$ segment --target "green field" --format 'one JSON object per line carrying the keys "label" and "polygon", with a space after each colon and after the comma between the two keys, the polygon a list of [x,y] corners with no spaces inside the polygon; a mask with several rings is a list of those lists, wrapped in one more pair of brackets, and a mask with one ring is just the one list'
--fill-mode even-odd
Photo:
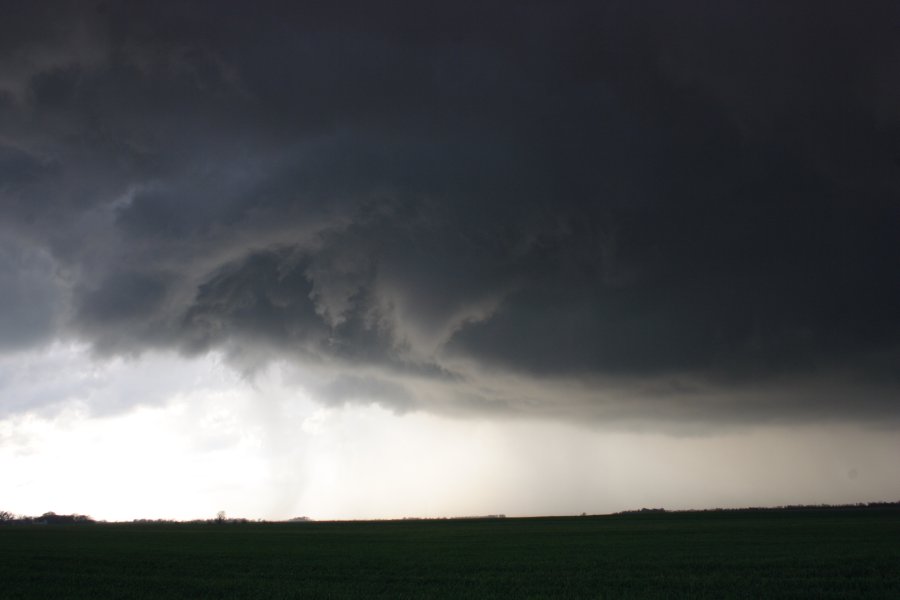
{"label": "green field", "polygon": [[0,596],[4,598],[692,598],[900,598],[900,511],[895,509],[638,514],[591,517],[480,520],[227,524],[9,526],[0,528]]}

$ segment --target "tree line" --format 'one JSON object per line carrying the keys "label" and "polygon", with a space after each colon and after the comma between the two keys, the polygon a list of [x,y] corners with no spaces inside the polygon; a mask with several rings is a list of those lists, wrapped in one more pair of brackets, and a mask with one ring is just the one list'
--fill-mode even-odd
{"label": "tree line", "polygon": [[51,524],[55,525],[60,524],[83,524],[96,522],[90,516],[77,514],[60,515],[53,512],[47,512],[39,516],[32,516],[16,515],[8,511],[0,511],[0,525],[7,524]]}

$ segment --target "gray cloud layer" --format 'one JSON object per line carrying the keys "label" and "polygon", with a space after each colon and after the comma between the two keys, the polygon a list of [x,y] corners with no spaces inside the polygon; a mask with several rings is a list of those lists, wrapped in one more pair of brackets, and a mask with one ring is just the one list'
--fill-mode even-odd
{"label": "gray cloud layer", "polygon": [[0,286],[0,349],[22,348],[58,336],[79,336],[105,355],[171,347],[190,354],[225,348],[245,369],[278,357],[303,366],[318,397],[331,401],[372,400],[397,407],[459,412],[517,412],[624,421],[894,420],[900,413],[900,235],[900,97],[896,4],[878,1],[854,12],[840,3],[529,3],[455,3],[448,5],[345,3],[326,9],[273,1],[253,10],[200,1],[160,6],[140,3],[15,4],[0,29]]}

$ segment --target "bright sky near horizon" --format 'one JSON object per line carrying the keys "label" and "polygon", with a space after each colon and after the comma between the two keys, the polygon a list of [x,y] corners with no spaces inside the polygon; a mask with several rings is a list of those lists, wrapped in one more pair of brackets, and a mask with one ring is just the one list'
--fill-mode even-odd
{"label": "bright sky near horizon", "polygon": [[[248,382],[213,355],[189,361],[163,354],[97,364],[84,347],[56,345],[44,354],[18,358],[32,367],[11,388],[22,399],[53,396],[54,402],[39,410],[0,419],[0,470],[4,475],[4,509],[20,514],[86,514],[104,520],[213,518],[220,509],[233,517],[276,520],[306,515],[317,520],[485,515],[599,514],[644,507],[697,508],[878,501],[900,496],[895,456],[900,455],[900,438],[891,430],[868,430],[853,426],[755,427],[701,435],[681,436],[603,428],[597,425],[523,419],[457,418],[419,413],[399,414],[375,405],[321,406],[286,380],[287,366],[275,365]],[[126,409],[115,405],[122,396],[130,398]]]}

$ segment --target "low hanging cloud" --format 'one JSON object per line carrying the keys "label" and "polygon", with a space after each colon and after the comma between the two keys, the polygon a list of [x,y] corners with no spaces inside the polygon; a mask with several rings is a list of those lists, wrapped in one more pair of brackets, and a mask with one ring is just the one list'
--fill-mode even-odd
{"label": "low hanging cloud", "polygon": [[251,13],[213,3],[187,2],[163,7],[103,3],[20,9],[0,29],[0,284],[0,350],[33,347],[55,337],[75,337],[107,357],[168,348],[190,355],[222,350],[245,372],[277,359],[296,366],[298,384],[324,402],[377,402],[395,409],[500,415],[522,414],[611,423],[728,423],[837,420],[890,423],[900,415],[900,276],[900,94],[896,5],[880,1],[853,12],[840,3],[760,3],[743,7],[713,3],[531,3],[438,5],[346,3],[326,9],[272,2]]}

